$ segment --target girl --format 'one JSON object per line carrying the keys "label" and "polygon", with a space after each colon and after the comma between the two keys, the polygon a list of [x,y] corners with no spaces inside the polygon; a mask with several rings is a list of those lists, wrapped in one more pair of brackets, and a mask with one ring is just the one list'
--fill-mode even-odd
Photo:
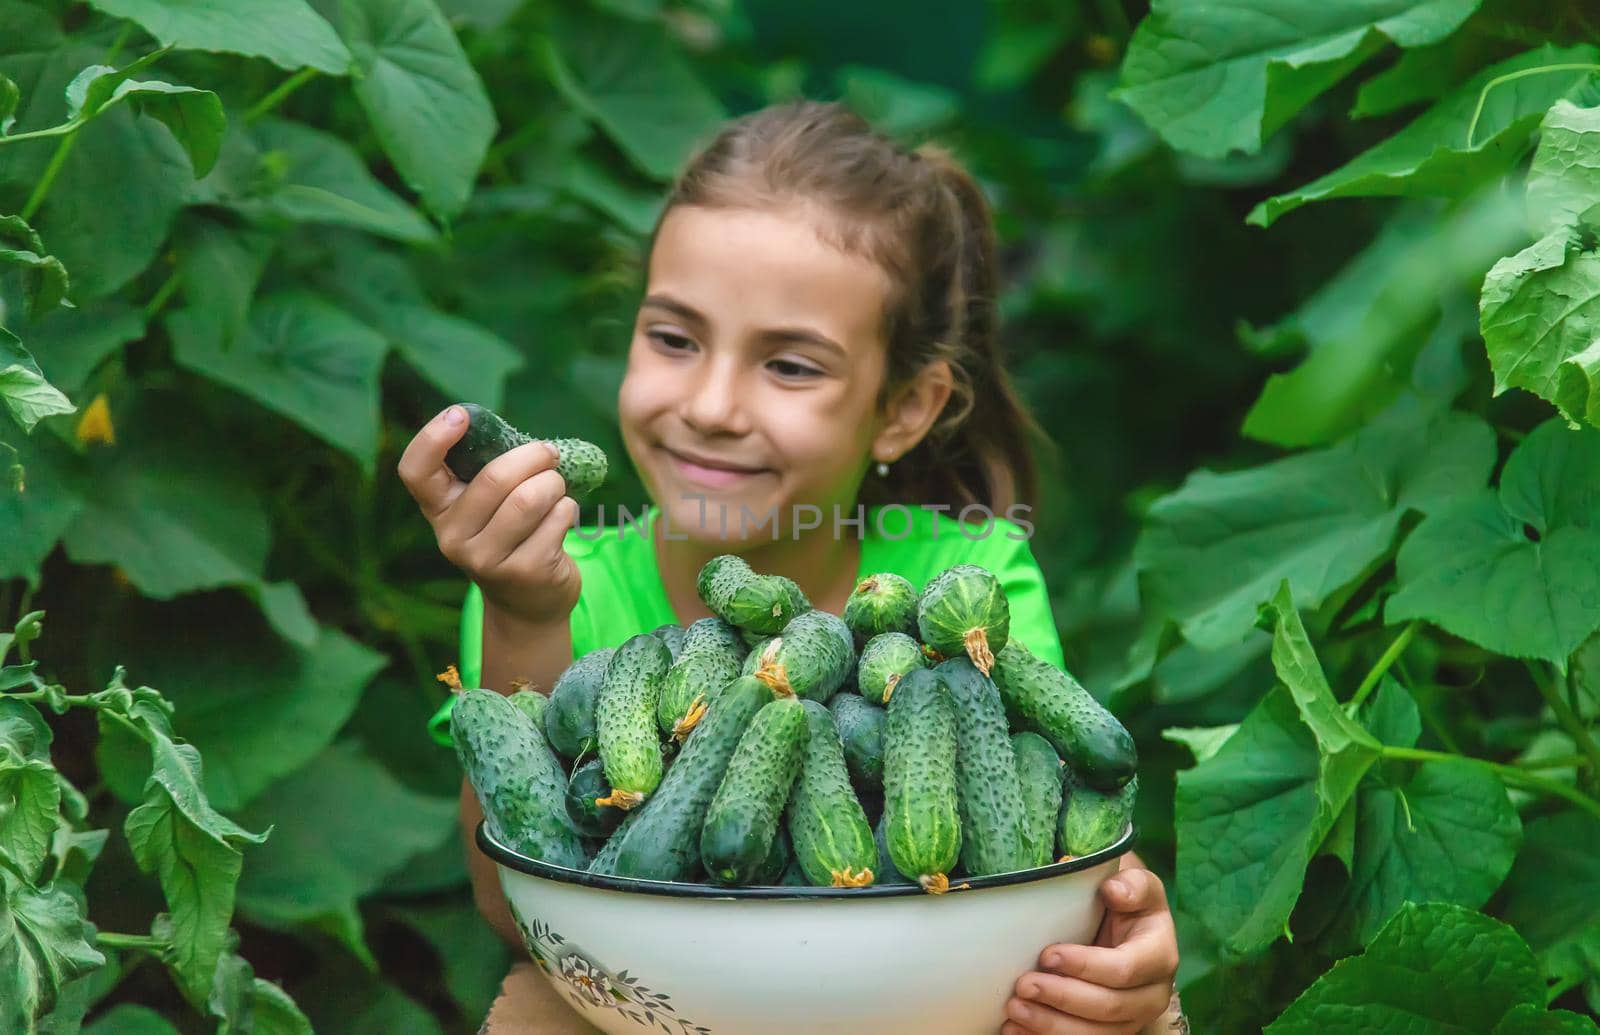
{"label": "girl", "polygon": [[[576,529],[577,514],[547,446],[533,442],[503,454],[465,485],[442,462],[466,427],[462,409],[452,406],[417,433],[399,462],[399,474],[434,529],[441,552],[473,580],[463,620],[465,681],[506,692],[517,678],[547,689],[573,658],[667,623],[687,624],[710,613],[696,594],[696,574],[709,558],[734,551],[759,571],[791,576],[817,607],[839,614],[859,577],[893,570],[919,585],[955,562],[981,563],[999,575],[1010,602],[1013,636],[1059,666],[1063,658],[1044,585],[1021,522],[1003,517],[968,525],[968,516],[1009,515],[1035,495],[1027,435],[1039,433],[1002,370],[995,324],[995,240],[987,205],[974,181],[939,148],[902,149],[838,104],[796,102],[737,118],[688,165],[658,219],[619,401],[621,439],[653,502],[641,523]],[[1094,946],[1043,946],[1038,969],[1021,975],[997,1027],[1010,1035],[1167,1031],[1175,1013],[1176,937],[1161,882],[1131,855],[1101,889],[1109,912]],[[469,840],[482,812],[464,780],[462,823],[477,904],[509,944],[521,945],[492,865]]]}

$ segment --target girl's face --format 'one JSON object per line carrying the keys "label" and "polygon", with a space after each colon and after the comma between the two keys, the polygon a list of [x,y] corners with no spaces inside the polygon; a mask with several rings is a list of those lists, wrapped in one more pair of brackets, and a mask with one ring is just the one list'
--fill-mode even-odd
{"label": "girl's face", "polygon": [[679,206],[669,212],[656,238],[618,402],[624,446],[674,531],[697,539],[771,537],[789,538],[794,505],[819,506],[823,528],[831,529],[835,503],[843,517],[853,517],[856,492],[875,448],[886,458],[903,452],[874,406],[887,366],[881,324],[890,284],[885,272],[870,260],[846,254],[818,239],[814,219],[804,208],[734,210]]}

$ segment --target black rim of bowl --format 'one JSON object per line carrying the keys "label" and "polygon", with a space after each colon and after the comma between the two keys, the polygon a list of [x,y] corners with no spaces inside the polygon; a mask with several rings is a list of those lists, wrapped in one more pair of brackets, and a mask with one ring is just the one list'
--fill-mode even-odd
{"label": "black rim of bowl", "polygon": [[[597,874],[547,863],[516,852],[493,839],[482,820],[476,828],[476,841],[480,849],[497,863],[521,873],[558,882],[608,890],[674,897],[732,899],[793,899],[889,897],[927,894],[915,884],[870,886],[862,888],[767,886],[727,887],[681,882],[667,882]],[[1134,849],[1139,831],[1131,822],[1126,833],[1112,845],[1089,855],[1028,870],[979,878],[964,878],[952,884],[952,892],[969,893],[987,889],[1028,883],[1091,868]]]}

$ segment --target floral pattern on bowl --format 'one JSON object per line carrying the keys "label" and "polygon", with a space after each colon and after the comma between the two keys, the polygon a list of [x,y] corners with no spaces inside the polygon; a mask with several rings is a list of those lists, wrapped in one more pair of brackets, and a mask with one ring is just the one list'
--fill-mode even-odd
{"label": "floral pattern on bowl", "polygon": [[535,962],[579,1008],[613,1009],[641,1026],[673,1035],[712,1035],[711,1029],[678,1017],[668,994],[655,992],[642,985],[626,969],[614,975],[569,944],[563,937],[535,918],[526,923],[519,914],[515,919],[523,940]]}

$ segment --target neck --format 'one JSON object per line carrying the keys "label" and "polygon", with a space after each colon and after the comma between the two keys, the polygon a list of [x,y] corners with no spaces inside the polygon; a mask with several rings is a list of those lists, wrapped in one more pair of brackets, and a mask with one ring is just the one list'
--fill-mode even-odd
{"label": "neck", "polygon": [[668,529],[665,512],[656,507],[651,530],[658,565],[669,599],[680,618],[687,622],[710,613],[698,598],[697,579],[700,570],[712,557],[737,552],[757,573],[782,575],[795,580],[816,608],[842,614],[845,601],[855,586],[860,559],[861,543],[854,529],[847,527],[836,538],[828,522],[795,538],[699,541],[684,537],[680,529]]}

